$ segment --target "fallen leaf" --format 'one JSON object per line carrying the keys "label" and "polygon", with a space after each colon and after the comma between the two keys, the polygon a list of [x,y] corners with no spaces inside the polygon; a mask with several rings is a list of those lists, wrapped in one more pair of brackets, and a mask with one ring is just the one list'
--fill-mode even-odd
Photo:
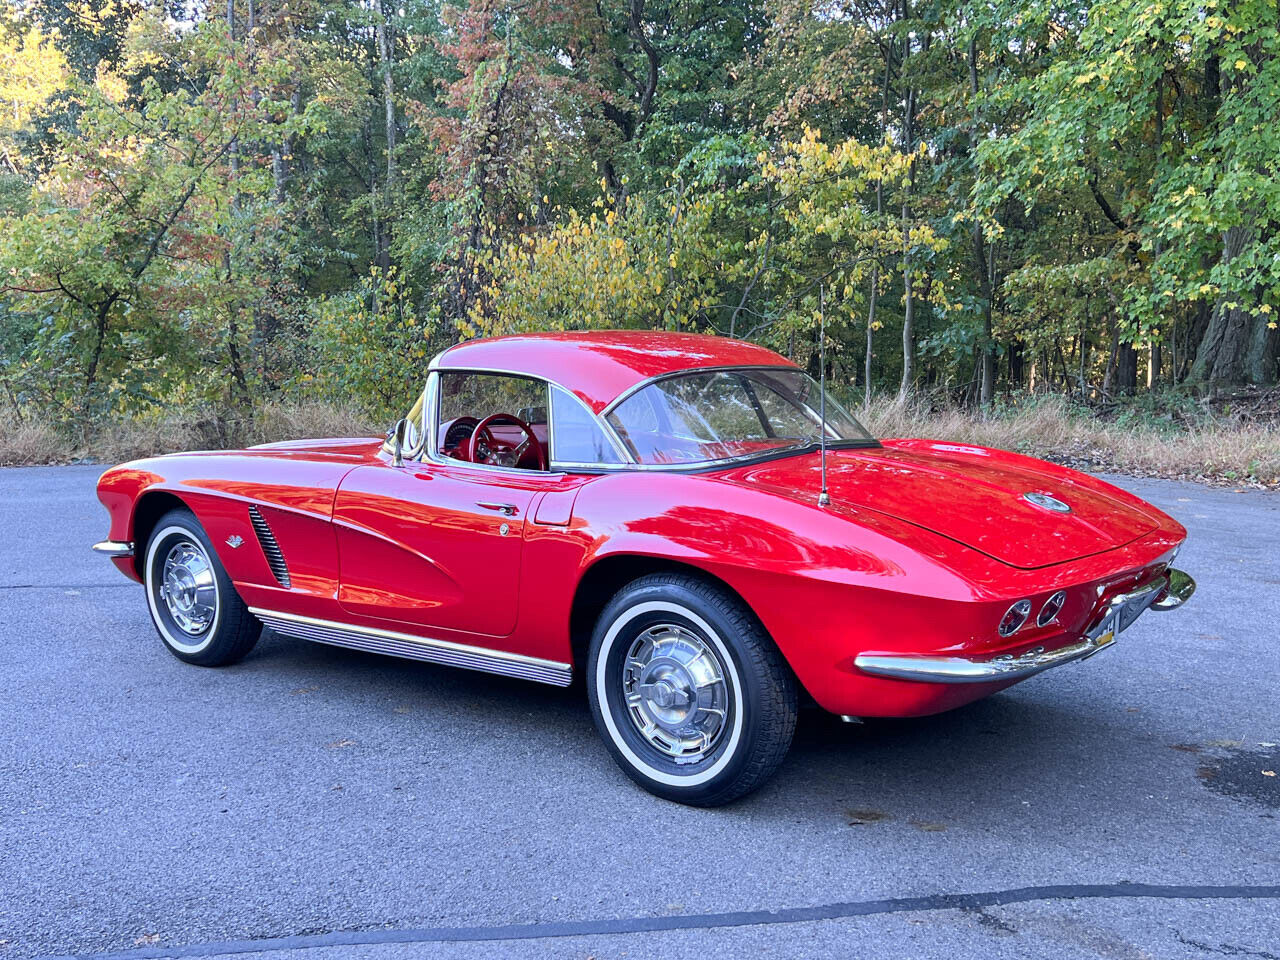
{"label": "fallen leaf", "polygon": [[864,825],[889,819],[889,815],[879,810],[869,809],[853,808],[844,811],[850,825]]}
{"label": "fallen leaf", "polygon": [[934,822],[918,821],[912,820],[911,825],[916,827],[922,831],[927,832],[944,832],[947,827],[943,824]]}

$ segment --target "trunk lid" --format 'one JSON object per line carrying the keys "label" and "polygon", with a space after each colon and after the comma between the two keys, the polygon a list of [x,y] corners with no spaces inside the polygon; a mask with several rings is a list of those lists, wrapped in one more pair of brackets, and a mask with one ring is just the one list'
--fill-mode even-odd
{"label": "trunk lid", "polygon": [[[1062,563],[1124,545],[1157,527],[1158,519],[1129,500],[1093,485],[1090,479],[1047,463],[969,445],[911,441],[889,441],[882,448],[827,451],[828,488],[833,508],[850,507],[874,510],[950,538],[1011,566],[1028,569]],[[819,454],[810,453],[730,470],[721,475],[724,480],[763,489],[799,501],[816,503],[821,473]],[[1070,507],[1070,512],[1059,512],[1023,499],[1027,493],[1049,495]]]}

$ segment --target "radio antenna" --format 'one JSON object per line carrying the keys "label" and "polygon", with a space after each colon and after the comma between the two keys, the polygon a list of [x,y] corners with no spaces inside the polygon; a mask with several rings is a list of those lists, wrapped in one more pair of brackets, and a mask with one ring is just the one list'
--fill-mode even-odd
{"label": "radio antenna", "polygon": [[827,468],[826,457],[827,431],[825,415],[826,397],[825,383],[826,373],[825,351],[826,347],[825,330],[825,296],[824,285],[820,283],[819,289],[820,309],[820,452],[821,486],[818,503],[821,507],[829,506],[830,500],[827,485]]}

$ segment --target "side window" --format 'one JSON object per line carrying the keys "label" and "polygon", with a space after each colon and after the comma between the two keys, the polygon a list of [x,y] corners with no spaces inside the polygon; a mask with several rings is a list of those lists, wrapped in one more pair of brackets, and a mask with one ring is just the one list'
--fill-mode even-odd
{"label": "side window", "polygon": [[617,464],[623,462],[596,419],[586,410],[580,402],[559,387],[552,386],[551,391],[552,441],[551,459],[556,462],[578,464]]}
{"label": "side window", "polygon": [[538,467],[537,449],[528,444],[529,436],[516,420],[526,425],[544,452],[548,441],[548,387],[544,381],[511,375],[463,372],[440,372],[439,377],[439,406],[435,440],[436,453],[466,461],[468,442],[478,424],[495,415],[504,415],[490,424],[478,444],[483,447],[483,454],[476,457],[476,461],[500,466],[530,468]]}

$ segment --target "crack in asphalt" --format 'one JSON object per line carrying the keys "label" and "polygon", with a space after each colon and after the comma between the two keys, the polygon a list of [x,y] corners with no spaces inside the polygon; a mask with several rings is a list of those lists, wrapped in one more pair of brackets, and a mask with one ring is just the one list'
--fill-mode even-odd
{"label": "crack in asphalt", "polygon": [[1206,953],[1214,953],[1231,957],[1243,957],[1260,958],[1260,960],[1280,960],[1280,956],[1266,951],[1257,951],[1228,944],[1222,944],[1215,946],[1191,939],[1184,938],[1181,934],[1176,934],[1177,940],[1183,944],[1194,948]]}
{"label": "crack in asphalt", "polygon": [[1075,884],[1034,886],[1001,891],[934,895],[849,902],[791,908],[669,916],[648,916],[487,926],[354,930],[177,946],[160,946],[64,956],[55,960],[149,960],[153,958],[202,957],[272,951],[347,946],[529,940],[642,933],[824,921],[889,914],[951,910],[974,911],[989,907],[1044,900],[1110,899],[1280,899],[1280,885],[1164,885],[1121,882],[1112,884]]}

